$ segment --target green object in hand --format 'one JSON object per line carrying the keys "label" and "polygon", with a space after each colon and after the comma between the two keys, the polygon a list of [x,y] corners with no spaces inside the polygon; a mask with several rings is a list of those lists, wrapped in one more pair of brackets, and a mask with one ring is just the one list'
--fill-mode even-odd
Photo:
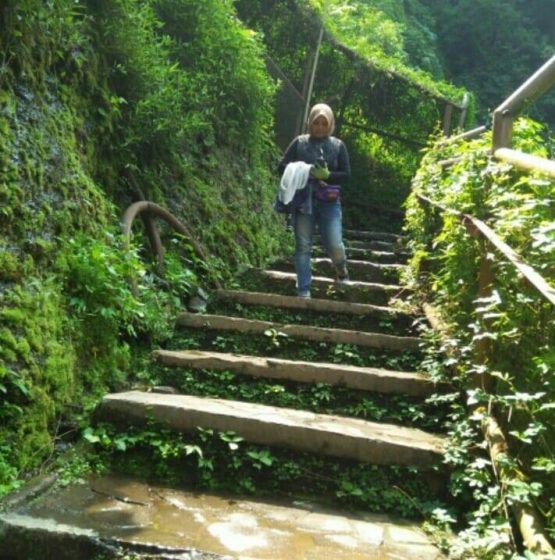
{"label": "green object in hand", "polygon": [[324,166],[314,165],[312,168],[311,173],[314,178],[321,180],[325,180],[329,177],[330,173],[330,172],[327,167],[328,166]]}

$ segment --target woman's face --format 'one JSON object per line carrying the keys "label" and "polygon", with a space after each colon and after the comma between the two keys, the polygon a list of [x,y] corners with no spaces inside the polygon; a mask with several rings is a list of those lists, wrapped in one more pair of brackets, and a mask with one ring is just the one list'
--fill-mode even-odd
{"label": "woman's face", "polygon": [[310,133],[312,137],[319,138],[325,138],[328,134],[329,124],[326,118],[322,114],[313,121],[310,127]]}

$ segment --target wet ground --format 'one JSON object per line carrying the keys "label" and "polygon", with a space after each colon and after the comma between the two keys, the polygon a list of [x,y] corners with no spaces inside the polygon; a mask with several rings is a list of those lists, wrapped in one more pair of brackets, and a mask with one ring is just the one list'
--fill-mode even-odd
{"label": "wet ground", "polygon": [[[159,485],[149,485],[129,478],[106,476],[62,488],[52,487],[37,498],[24,501],[10,511],[0,514],[0,546],[15,550],[19,544],[10,545],[10,534],[22,536],[21,527],[25,528],[26,540],[35,531],[46,529],[54,535],[56,531],[75,532],[92,539],[111,539],[120,543],[149,544],[177,551],[199,551],[195,558],[221,557],[245,560],[436,560],[443,557],[417,526],[381,515],[347,514],[320,509],[309,503],[270,503],[252,499],[238,500],[216,495],[172,489]],[[19,530],[9,530],[16,525]]]}

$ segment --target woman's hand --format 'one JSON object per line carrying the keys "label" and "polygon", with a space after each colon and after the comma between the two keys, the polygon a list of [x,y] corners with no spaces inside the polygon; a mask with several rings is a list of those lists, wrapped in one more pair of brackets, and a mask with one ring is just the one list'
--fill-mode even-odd
{"label": "woman's hand", "polygon": [[330,175],[330,171],[328,170],[327,166],[323,167],[317,166],[319,165],[313,165],[311,169],[310,174],[315,178],[320,180],[324,180],[328,179]]}

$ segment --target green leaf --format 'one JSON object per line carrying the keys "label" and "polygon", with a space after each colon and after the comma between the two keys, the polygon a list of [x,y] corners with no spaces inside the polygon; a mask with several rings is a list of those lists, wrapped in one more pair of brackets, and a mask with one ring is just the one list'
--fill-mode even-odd
{"label": "green leaf", "polygon": [[83,433],[84,440],[85,439],[91,443],[96,443],[100,442],[100,437],[94,433],[93,428],[89,427],[88,428],[87,427]]}

